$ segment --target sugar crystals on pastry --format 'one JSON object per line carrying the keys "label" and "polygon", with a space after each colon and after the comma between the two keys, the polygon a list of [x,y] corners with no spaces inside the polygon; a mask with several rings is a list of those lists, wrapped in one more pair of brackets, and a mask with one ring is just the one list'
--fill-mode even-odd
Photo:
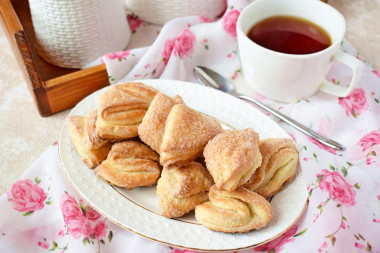
{"label": "sugar crystals on pastry", "polygon": [[241,187],[233,191],[227,191],[218,189],[216,185],[213,185],[209,192],[209,201],[197,206],[195,210],[195,217],[202,225],[212,230],[221,232],[236,233],[248,232],[248,231],[261,228],[267,226],[272,216],[272,209],[270,203],[262,196],[245,188]]}
{"label": "sugar crystals on pastry", "polygon": [[88,149],[97,149],[102,146],[106,143],[110,141],[103,139],[101,139],[96,133],[96,128],[97,114],[97,110],[92,110],[88,115],[86,118],[85,131],[85,135],[87,139],[86,144],[87,142]]}
{"label": "sugar crystals on pastry", "polygon": [[269,138],[267,139],[260,140],[260,151],[263,157],[263,161],[258,172],[260,173],[259,180],[257,180],[257,175],[253,174],[251,178],[245,187],[252,190],[265,197],[268,197],[273,195],[280,190],[285,182],[290,182],[295,175],[298,162],[298,154],[294,142],[288,138]]}
{"label": "sugar crystals on pastry", "polygon": [[168,116],[170,111],[174,105],[179,103],[183,103],[182,97],[176,96],[172,98],[164,94],[159,92],[154,98],[150,105],[148,110],[145,115],[141,123],[138,128],[139,137],[143,142],[149,146],[154,150],[160,154],[160,146],[163,138],[165,127],[166,120]]}
{"label": "sugar crystals on pastry", "polygon": [[236,189],[247,182],[258,167],[260,166],[262,158],[259,149],[259,135],[253,130],[249,128],[242,130],[227,130],[213,138],[206,146],[203,153],[207,167],[215,182],[218,188],[230,191],[232,191]]}
{"label": "sugar crystals on pastry", "polygon": [[96,175],[112,185],[129,188],[141,186],[149,186],[155,184],[160,176],[161,170],[159,164],[158,165],[159,158],[158,154],[144,144],[139,141],[133,140],[126,140],[128,141],[118,142],[113,145],[106,160],[103,161],[95,170]]}
{"label": "sugar crystals on pastry", "polygon": [[96,131],[98,136],[104,139],[115,140],[122,140],[132,138],[138,135],[137,129],[143,118],[150,104],[154,97],[158,92],[157,90],[141,83],[134,82],[130,82],[112,86],[109,88],[100,96],[98,106],[98,118],[96,124]]}
{"label": "sugar crystals on pastry", "polygon": [[207,169],[197,162],[191,162],[182,167],[175,167],[169,168],[165,167],[162,172],[162,174],[157,184],[157,194],[159,198],[159,204],[162,210],[164,216],[169,218],[180,217],[193,210],[198,205],[208,200],[208,191],[213,182],[211,177],[208,173]]}
{"label": "sugar crystals on pastry", "polygon": [[89,168],[93,168],[99,165],[107,156],[111,148],[111,144],[106,140],[102,140],[98,138],[93,135],[94,133],[95,123],[93,119],[94,114],[96,114],[96,111],[92,111],[88,116],[76,116],[72,115],[67,118],[66,124],[70,132],[73,145],[82,160]]}
{"label": "sugar crystals on pastry", "polygon": [[215,119],[196,111],[189,107],[183,104],[175,104],[172,108],[167,118],[163,137],[160,149],[160,163],[164,166],[180,166],[194,160],[203,150],[208,141],[218,134],[223,130],[219,122]]}

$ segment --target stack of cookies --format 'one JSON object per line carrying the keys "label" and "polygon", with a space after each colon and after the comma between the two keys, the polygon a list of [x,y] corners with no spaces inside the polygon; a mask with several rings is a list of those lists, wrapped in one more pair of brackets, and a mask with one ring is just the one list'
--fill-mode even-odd
{"label": "stack of cookies", "polygon": [[90,168],[94,168],[97,176],[112,185],[132,189],[136,187],[156,185],[156,191],[163,216],[170,218],[180,217],[189,212],[195,210],[196,219],[203,225],[213,230],[232,233],[249,231],[267,226],[271,218],[272,210],[266,198],[273,195],[295,176],[299,156],[291,139],[259,139],[259,135],[252,129],[236,130],[224,130],[218,121],[187,106],[180,96],[170,97],[142,83],[130,82],[109,87],[99,98],[98,106],[86,116],[70,116],[67,121],[74,147],[85,164]]}
{"label": "stack of cookies", "polygon": [[272,196],[283,187],[285,182],[290,182],[295,175],[298,161],[298,155],[293,142],[289,139],[269,139],[259,140],[259,135],[253,130],[249,128],[242,130],[227,130],[212,139],[205,147],[204,154],[206,165],[216,184],[211,187],[209,194],[210,201],[204,203],[196,207],[195,212],[196,219],[203,225],[215,231],[234,233],[249,231],[267,226],[272,216],[272,208],[266,198]]}

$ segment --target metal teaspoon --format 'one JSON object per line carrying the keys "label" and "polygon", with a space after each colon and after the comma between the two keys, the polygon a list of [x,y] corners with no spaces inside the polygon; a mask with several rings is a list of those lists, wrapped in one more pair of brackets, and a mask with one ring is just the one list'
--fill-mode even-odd
{"label": "metal teaspoon", "polygon": [[201,82],[207,86],[211,87],[230,94],[238,98],[251,102],[285,122],[305,134],[317,140],[321,143],[331,148],[336,149],[341,151],[346,150],[344,146],[338,143],[319,134],[307,127],[283,114],[272,108],[248,96],[241,94],[237,93],[232,83],[227,79],[218,73],[206,67],[202,66],[196,66],[193,70],[195,75],[198,79]]}

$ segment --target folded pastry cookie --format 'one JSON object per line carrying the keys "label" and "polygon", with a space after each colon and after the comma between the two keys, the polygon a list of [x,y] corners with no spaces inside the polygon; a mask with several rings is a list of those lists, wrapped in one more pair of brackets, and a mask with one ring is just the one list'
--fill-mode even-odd
{"label": "folded pastry cookie", "polygon": [[160,153],[160,146],[163,138],[165,127],[166,120],[168,116],[170,111],[175,104],[183,103],[182,97],[176,96],[172,98],[162,93],[158,93],[154,98],[150,105],[148,110],[145,115],[141,123],[138,128],[138,134],[141,140],[150,147],[157,152]]}
{"label": "folded pastry cookie", "polygon": [[298,153],[294,143],[291,139],[283,138],[268,138],[260,141],[260,151],[263,157],[262,165],[260,167],[257,171],[258,174],[253,174],[251,178],[245,186],[247,188],[256,192],[264,197],[268,197],[273,195],[280,190],[285,182],[290,182],[295,175],[298,162]]}
{"label": "folded pastry cookie", "polygon": [[96,128],[97,114],[97,110],[94,110],[90,112],[86,118],[85,131],[85,135],[87,139],[86,144],[87,142],[87,148],[93,150],[93,149],[97,149],[102,146],[106,143],[110,141],[103,139],[101,139],[96,133]]}
{"label": "folded pastry cookie", "polygon": [[208,200],[208,191],[213,182],[211,177],[208,173],[207,169],[197,162],[191,162],[182,167],[164,168],[161,176],[157,184],[157,194],[159,198],[159,204],[162,210],[162,214],[169,218],[180,217],[189,212],[195,209],[196,206]]}
{"label": "folded pastry cookie", "polygon": [[157,90],[141,83],[133,82],[121,84],[112,86],[109,88],[100,96],[98,106],[98,116],[96,124],[96,132],[98,136],[104,139],[115,140],[122,140],[132,138],[138,136],[138,127],[142,120],[150,104],[154,97],[158,92]]}
{"label": "folded pastry cookie", "polygon": [[211,187],[209,194],[210,201],[209,201],[197,206],[195,210],[195,217],[202,225],[212,230],[221,232],[236,233],[248,232],[248,231],[261,228],[267,226],[272,216],[272,209],[270,203],[262,196],[245,188],[241,187],[234,191],[229,191],[219,190],[215,185]]}
{"label": "folded pastry cookie", "polygon": [[161,172],[159,164],[159,157],[157,153],[144,144],[139,141],[131,140],[115,143],[108,155],[107,159],[102,162],[95,170],[96,175],[110,184],[121,187],[131,188],[141,186],[149,186],[155,184],[159,177]]}
{"label": "folded pastry cookie", "polygon": [[223,131],[223,130],[219,122],[215,119],[194,110],[183,104],[175,104],[172,108],[166,120],[164,133],[160,149],[160,163],[164,166],[180,166],[194,160],[197,156],[201,154],[208,141]]}
{"label": "folded pastry cookie", "polygon": [[259,148],[259,135],[252,129],[248,128],[243,130],[228,130],[218,135],[207,144],[204,150],[204,155],[207,168],[212,176],[217,187],[225,190],[232,191],[236,189],[247,182],[258,167],[260,166],[262,158]]}
{"label": "folded pastry cookie", "polygon": [[71,139],[74,147],[82,160],[89,168],[93,168],[99,165],[107,156],[111,148],[111,144],[94,136],[94,123],[93,119],[94,113],[96,116],[96,111],[92,111],[88,117],[84,116],[69,116],[66,123],[71,135]]}

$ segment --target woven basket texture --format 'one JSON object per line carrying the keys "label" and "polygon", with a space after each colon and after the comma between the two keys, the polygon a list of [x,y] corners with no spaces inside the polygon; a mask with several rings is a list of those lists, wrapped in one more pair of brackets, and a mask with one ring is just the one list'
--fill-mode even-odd
{"label": "woven basket texture", "polygon": [[214,19],[224,11],[226,7],[226,0],[124,0],[127,7],[131,10],[140,18],[151,23],[162,25],[171,20],[178,17],[198,15]]}
{"label": "woven basket texture", "polygon": [[49,62],[60,67],[71,68],[79,68],[84,65],[107,53],[125,49],[129,41],[131,33],[124,11],[122,2],[119,0],[29,0],[32,19],[38,45],[38,51],[39,55]]}

